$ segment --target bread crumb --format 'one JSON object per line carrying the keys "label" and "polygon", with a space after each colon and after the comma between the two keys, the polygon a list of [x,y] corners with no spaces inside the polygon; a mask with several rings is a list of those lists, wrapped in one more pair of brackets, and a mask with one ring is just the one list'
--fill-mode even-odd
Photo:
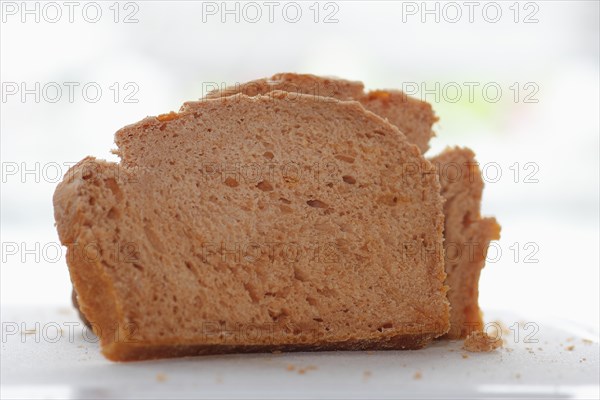
{"label": "bread crumb", "polygon": [[372,372],[368,370],[365,370],[363,373],[363,379],[366,380],[372,376]]}
{"label": "bread crumb", "polygon": [[521,374],[520,373],[516,373],[515,376],[515,378],[520,379],[521,378]]}
{"label": "bread crumb", "polygon": [[493,321],[495,322],[487,323],[485,325],[485,329],[484,329],[488,336],[495,337],[502,337],[503,334],[508,334],[511,332],[506,332],[506,327],[502,323],[498,321]]}
{"label": "bread crumb", "polygon": [[420,372],[416,372],[413,377],[413,379],[418,380],[422,379],[422,373]]}
{"label": "bread crumb", "polygon": [[589,345],[593,344],[593,341],[589,339],[582,339],[582,341],[584,344]]}
{"label": "bread crumb", "polygon": [[463,345],[463,349],[472,352],[490,352],[503,346],[503,340],[499,338],[494,339],[488,335],[484,332],[479,331],[475,331],[470,334],[465,340]]}
{"label": "bread crumb", "polygon": [[313,365],[307,365],[309,366],[299,369],[298,372],[300,374],[304,374],[309,371],[318,369],[317,368],[317,367]]}
{"label": "bread crumb", "polygon": [[375,91],[370,91],[368,94],[368,99],[371,100],[381,100],[385,101],[389,100],[390,97],[390,93],[386,91],[382,90],[373,90]]}
{"label": "bread crumb", "polygon": [[572,337],[570,337],[566,339],[566,342],[570,342],[574,341],[574,338]]}
{"label": "bread crumb", "polygon": [[[316,366],[312,365],[308,365],[308,366],[300,368],[297,369],[298,374],[302,375],[307,373],[309,371],[318,369]],[[295,371],[297,367],[296,366],[292,364],[288,364],[286,367],[286,370],[292,372],[290,371]]]}
{"label": "bread crumb", "polygon": [[163,122],[164,122],[176,119],[179,117],[179,114],[175,112],[172,111],[166,114],[161,114],[156,117],[157,120]]}
{"label": "bread crumb", "polygon": [[462,358],[465,359],[469,358],[470,357],[466,354],[462,354]]}
{"label": "bread crumb", "polygon": [[159,382],[165,382],[167,380],[167,376],[166,375],[162,373],[158,373],[156,376],[156,380]]}
{"label": "bread crumb", "polygon": [[572,351],[576,348],[575,347],[574,345],[570,345],[569,347],[568,345],[565,349],[568,351]]}

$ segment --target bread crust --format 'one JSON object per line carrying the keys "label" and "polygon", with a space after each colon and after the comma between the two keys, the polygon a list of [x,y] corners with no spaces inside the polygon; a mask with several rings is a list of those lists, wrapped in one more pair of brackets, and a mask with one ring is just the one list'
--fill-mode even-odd
{"label": "bread crust", "polygon": [[103,350],[104,355],[113,361],[138,361],[156,359],[225,354],[246,353],[306,352],[335,351],[363,351],[396,350],[417,350],[426,347],[434,338],[434,334],[417,334],[413,335],[407,334],[383,339],[359,340],[351,340],[340,342],[317,342],[308,344],[286,345],[224,345],[220,344],[202,345],[174,345],[122,343],[113,342]]}
{"label": "bread crust", "polygon": [[[93,174],[104,176],[110,165],[117,166],[111,163],[91,157],[87,157],[69,169],[63,180],[57,187],[53,196],[54,214],[60,241],[67,249],[66,256],[73,288],[73,298],[77,300],[78,311],[83,317],[85,323],[93,328],[95,333],[105,337],[114,336],[119,333],[115,331],[123,314],[121,308],[117,303],[113,285],[110,278],[106,274],[101,262],[100,258],[90,253],[91,247],[95,248],[97,243],[93,230],[88,229],[90,221],[85,221],[82,210],[86,208],[84,193],[88,178],[99,179]],[[93,321],[90,325],[87,315],[93,315]],[[76,295],[77,291],[86,294],[81,298]],[[100,333],[103,328],[104,334]]]}

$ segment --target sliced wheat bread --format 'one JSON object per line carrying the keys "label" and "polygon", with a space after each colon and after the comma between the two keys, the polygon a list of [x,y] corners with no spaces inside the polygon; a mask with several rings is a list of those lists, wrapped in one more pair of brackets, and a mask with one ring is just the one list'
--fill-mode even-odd
{"label": "sliced wheat bread", "polygon": [[[471,331],[481,329],[483,324],[478,303],[478,286],[480,270],[484,267],[485,259],[482,255],[486,252],[491,240],[499,239],[500,228],[495,219],[491,218],[481,219],[480,208],[483,186],[481,174],[475,163],[474,154],[469,149],[449,148],[442,154],[432,159],[439,168],[442,195],[448,200],[444,206],[445,221],[445,245],[450,247],[451,252],[446,254],[446,263],[447,283],[450,287],[449,298],[451,306],[451,328],[446,337],[453,339],[466,337]],[[319,76],[288,73],[281,73],[269,78],[261,79],[228,88],[223,91],[208,94],[208,98],[224,97],[240,92],[250,95],[264,94],[275,89],[288,91],[291,99],[298,93],[330,96],[339,100],[358,100],[367,109],[385,118],[405,133],[408,140],[416,144],[424,153],[428,148],[428,142],[432,134],[432,126],[437,120],[429,104],[409,97],[399,91],[375,91],[365,94],[363,83]],[[458,178],[449,178],[448,174],[458,173]],[[469,251],[477,251],[477,256],[469,256]],[[468,217],[469,223],[458,223]]]}
{"label": "sliced wheat bread", "polygon": [[69,270],[81,309],[101,339],[103,353],[112,360],[130,360],[229,352],[292,350],[420,348],[449,329],[442,242],[443,218],[439,182],[434,169],[395,127],[354,102],[333,102],[313,96],[298,95],[291,101],[287,93],[276,91],[267,96],[249,97],[241,94],[218,100],[207,100],[186,104],[179,113],[147,118],[116,133],[120,164],[87,158],[71,169],[54,194],[55,218],[61,242],[68,247]]}

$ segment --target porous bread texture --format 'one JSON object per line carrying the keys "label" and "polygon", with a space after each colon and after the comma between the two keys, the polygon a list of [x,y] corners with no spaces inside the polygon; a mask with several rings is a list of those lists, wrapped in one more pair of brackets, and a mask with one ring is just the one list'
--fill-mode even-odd
{"label": "porous bread texture", "polygon": [[[481,219],[480,208],[483,186],[483,181],[472,151],[466,148],[448,148],[440,155],[431,159],[438,168],[440,175],[441,193],[447,200],[444,207],[445,221],[445,246],[450,247],[450,252],[445,252],[446,262],[447,283],[450,287],[449,296],[451,307],[451,327],[446,337],[452,339],[465,338],[471,331],[481,329],[483,325],[480,309],[478,303],[478,289],[480,272],[485,264],[485,254],[491,240],[499,239],[500,227],[494,218]],[[399,91],[375,91],[365,94],[363,83],[334,78],[288,73],[281,73],[269,78],[260,79],[207,94],[209,98],[225,97],[240,92],[253,96],[266,93],[275,89],[291,92],[291,98],[298,93],[303,93],[330,97],[340,100],[358,100],[365,108],[386,119],[405,133],[409,141],[415,143],[424,153],[428,148],[428,141],[433,136],[432,125],[438,120],[429,104],[409,97]],[[457,173],[456,177],[448,176],[453,173]]]}
{"label": "porous bread texture", "polygon": [[274,90],[282,90],[292,94],[307,94],[340,100],[351,100],[358,101],[368,110],[386,119],[392,124],[398,127],[406,136],[410,142],[418,146],[423,154],[429,149],[429,140],[435,135],[431,126],[438,120],[429,103],[413,98],[398,90],[378,90],[365,92],[363,83],[335,78],[321,77],[309,74],[279,73],[271,77],[256,80],[208,93],[206,98],[219,98],[241,93],[251,96],[267,93]]}
{"label": "porous bread texture", "polygon": [[444,204],[445,226],[444,231],[445,265],[447,276],[446,283],[449,287],[448,296],[451,306],[450,318],[451,328],[445,336],[450,339],[464,338],[472,332],[481,330],[483,326],[482,315],[478,303],[480,273],[485,265],[486,256],[490,241],[500,239],[500,227],[495,218],[482,218],[480,208],[484,182],[474,154],[469,148],[449,148],[430,160],[437,168],[441,186],[441,193],[445,200]]}
{"label": "porous bread texture", "polygon": [[103,352],[111,360],[133,360],[229,352],[346,349],[410,349],[422,347],[449,329],[442,241],[443,219],[439,182],[433,167],[397,129],[356,102],[332,102],[313,96],[298,95],[291,102],[287,93],[275,91],[268,96],[249,97],[241,94],[222,99],[187,103],[178,114],[147,118],[116,133],[120,164],[87,158],[71,169],[54,194],[56,224],[61,242],[68,247],[68,266],[81,309],[100,338]]}

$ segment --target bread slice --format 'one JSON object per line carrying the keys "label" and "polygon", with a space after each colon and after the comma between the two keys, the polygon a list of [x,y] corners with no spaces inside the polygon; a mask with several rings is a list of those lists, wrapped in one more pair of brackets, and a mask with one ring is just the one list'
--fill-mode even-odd
{"label": "bread slice", "polygon": [[363,83],[335,78],[329,78],[306,74],[280,73],[268,78],[264,78],[230,87],[223,90],[217,90],[207,94],[206,98],[216,98],[241,93],[251,96],[267,93],[274,90],[282,90],[294,94],[307,94],[344,100],[353,100],[358,101],[368,110],[382,117],[400,129],[406,136],[410,142],[418,146],[423,154],[429,149],[429,140],[435,135],[431,127],[438,119],[435,115],[429,103],[410,97],[398,90],[378,90],[365,92]]}
{"label": "bread slice", "polygon": [[456,147],[447,149],[439,155],[431,159],[438,171],[441,187],[441,193],[445,200],[444,204],[445,226],[444,230],[445,242],[445,267],[447,275],[446,283],[449,287],[448,296],[451,306],[451,327],[446,337],[452,339],[464,338],[475,331],[480,331],[483,327],[482,315],[478,303],[480,273],[485,264],[486,255],[491,240],[498,240],[500,236],[500,227],[495,218],[481,218],[480,207],[484,183],[474,153],[469,149]]}
{"label": "bread slice", "polygon": [[[446,296],[442,235],[443,219],[439,182],[433,168],[394,126],[354,102],[332,102],[316,96],[297,95],[292,102],[286,92],[274,91],[268,96],[249,97],[241,94],[221,99],[187,103],[180,112],[148,118],[117,131],[119,165],[87,157],[72,168],[54,194],[55,218],[61,242],[68,247],[68,265],[80,307],[101,339],[103,353],[111,360],[133,360],[217,353],[237,352],[348,349],[417,349],[449,329],[449,306]],[[403,173],[408,164],[430,173]]]}
{"label": "bread slice", "polygon": [[[451,306],[451,327],[446,337],[451,339],[464,338],[472,331],[481,329],[483,324],[478,303],[478,290],[479,274],[485,263],[485,254],[491,240],[498,240],[500,227],[494,218],[481,219],[480,208],[483,186],[483,182],[472,151],[468,149],[452,148],[431,160],[439,167],[442,195],[447,200],[444,207],[445,221],[445,245],[450,247],[453,255],[450,259],[446,251],[446,263],[447,283],[450,287],[449,298]],[[251,95],[264,94],[274,89],[289,91],[293,95],[303,93],[330,96],[339,100],[358,100],[365,108],[385,118],[405,133],[408,140],[416,144],[424,153],[427,149],[429,140],[432,135],[432,125],[437,120],[429,104],[409,97],[398,91],[376,91],[365,94],[363,83],[309,75],[282,73],[272,77],[249,82],[217,92],[210,93],[207,98],[223,97],[241,92]],[[458,178],[454,179],[446,175],[458,171]],[[468,256],[469,251],[475,251],[476,255],[472,257]]]}

